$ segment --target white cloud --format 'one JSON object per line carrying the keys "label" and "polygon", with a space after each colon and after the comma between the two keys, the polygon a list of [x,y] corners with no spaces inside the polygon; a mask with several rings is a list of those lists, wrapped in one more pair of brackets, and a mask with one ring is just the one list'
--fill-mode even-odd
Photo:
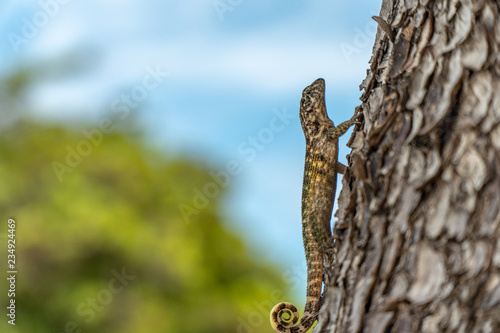
{"label": "white cloud", "polygon": [[[338,88],[353,84],[357,86],[364,77],[372,45],[361,48],[359,53],[350,60],[346,59],[340,47],[342,40],[338,38],[328,40],[329,35],[322,30],[318,33],[307,30],[312,14],[281,19],[281,24],[266,23],[232,34],[224,29],[224,23],[214,21],[214,11],[211,0],[196,0],[177,2],[159,2],[148,6],[136,1],[121,1],[115,0],[106,2],[88,1],[84,3],[73,1],[62,7],[60,12],[34,41],[30,48],[33,54],[56,55],[85,43],[95,45],[103,50],[105,58],[101,75],[96,79],[108,81],[109,85],[116,85],[140,73],[145,66],[158,64],[170,71],[179,82],[215,85],[236,86],[256,92],[267,93],[283,92],[294,87],[303,87],[304,83],[318,77],[325,77],[329,85]],[[249,4],[241,5],[227,15],[251,14],[252,10],[265,5],[256,3],[252,9]],[[308,11],[326,11],[325,5],[320,1],[308,5]]]}
{"label": "white cloud", "polygon": [[[148,43],[121,44],[113,48],[107,61],[118,71],[129,70],[157,63],[173,74],[173,78],[188,85],[194,83],[198,84],[238,86],[242,89],[248,89],[265,93],[285,92],[292,87],[302,86],[307,82],[318,77],[330,78],[329,85],[340,87],[351,84],[359,85],[368,67],[370,49],[361,50],[360,54],[349,60],[345,58],[337,42],[325,43],[321,40],[303,40],[300,48],[292,41],[278,44],[259,35],[253,35],[224,42],[212,39],[205,40],[194,37],[183,40],[166,41],[160,44]],[[123,55],[134,54],[133,59]]]}

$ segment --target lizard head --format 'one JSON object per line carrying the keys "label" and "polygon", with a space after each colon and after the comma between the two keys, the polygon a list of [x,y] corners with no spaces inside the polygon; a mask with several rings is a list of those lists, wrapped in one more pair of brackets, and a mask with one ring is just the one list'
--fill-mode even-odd
{"label": "lizard head", "polygon": [[333,125],[326,112],[325,97],[325,79],[319,78],[303,90],[302,97],[300,103],[300,117],[302,128],[306,138],[312,138],[319,135],[324,125]]}

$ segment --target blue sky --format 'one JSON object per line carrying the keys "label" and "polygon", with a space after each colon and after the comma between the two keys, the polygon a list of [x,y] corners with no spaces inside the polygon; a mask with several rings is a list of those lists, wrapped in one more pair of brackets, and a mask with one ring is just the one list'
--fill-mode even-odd
{"label": "blue sky", "polygon": [[[233,230],[244,235],[255,253],[288,268],[295,265],[305,267],[301,236],[300,213],[300,199],[305,144],[298,117],[298,108],[302,89],[319,77],[325,78],[327,86],[327,108],[333,121],[337,123],[348,119],[359,102],[359,85],[365,77],[376,28],[372,15],[377,15],[380,5],[371,1],[328,2],[320,0],[298,1],[257,0],[117,1],[97,1],[53,0],[31,1],[10,0],[0,3],[1,61],[0,74],[6,73],[15,66],[53,58],[81,49],[92,49],[96,55],[92,69],[73,79],[56,81],[35,87],[24,102],[37,111],[32,116],[41,119],[62,120],[99,120],[112,110],[115,99],[141,85],[149,70],[158,69],[169,74],[155,88],[147,91],[147,95],[132,112],[145,125],[150,139],[168,153],[193,156],[215,170],[222,170],[229,161],[236,160],[241,164],[241,173],[231,178],[230,192],[225,201],[224,208]],[[272,130],[277,113],[290,115],[278,130]],[[341,139],[340,159],[345,161],[348,134]],[[251,157],[241,151],[250,146],[256,139],[259,147]],[[305,275],[303,284],[296,292],[301,296],[305,285]]]}

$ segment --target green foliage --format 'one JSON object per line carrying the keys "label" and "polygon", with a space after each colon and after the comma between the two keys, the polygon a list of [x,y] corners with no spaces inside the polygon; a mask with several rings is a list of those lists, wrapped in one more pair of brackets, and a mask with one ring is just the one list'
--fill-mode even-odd
{"label": "green foliage", "polygon": [[[179,159],[169,159],[133,136],[117,132],[104,135],[102,142],[91,146],[91,152],[74,167],[69,167],[66,160],[69,147],[75,150],[85,137],[78,130],[55,126],[19,122],[14,126],[0,132],[0,209],[4,222],[1,233],[7,232],[6,219],[12,216],[17,222],[17,244],[16,326],[8,325],[5,314],[7,284],[5,278],[0,282],[2,315],[0,332],[15,332],[103,332],[126,333],[149,332],[251,332],[269,332],[268,315],[273,287],[281,284],[281,280],[273,269],[253,259],[240,239],[225,228],[218,209],[221,196],[216,197],[187,222],[179,212],[179,203],[192,204],[194,188],[201,188],[209,181],[208,172],[194,163]],[[54,161],[68,167],[59,179],[54,169]],[[6,234],[1,234],[1,251],[6,259]],[[255,302],[267,300],[265,309],[258,308]],[[254,313],[254,322],[248,324],[248,313]]]}

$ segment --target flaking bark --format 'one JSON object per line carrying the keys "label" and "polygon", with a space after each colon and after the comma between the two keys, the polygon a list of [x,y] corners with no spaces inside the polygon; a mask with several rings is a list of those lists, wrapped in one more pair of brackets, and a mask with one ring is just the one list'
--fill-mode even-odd
{"label": "flaking bark", "polygon": [[393,29],[394,42],[390,41],[386,32],[378,28],[368,75],[360,87],[364,90],[361,98],[364,121],[363,127],[357,126],[350,141],[349,170],[343,178],[334,233],[338,236],[333,257],[327,259],[327,285],[316,332],[500,332],[500,12],[500,2],[491,0],[461,1],[388,0],[383,2],[379,16]]}

